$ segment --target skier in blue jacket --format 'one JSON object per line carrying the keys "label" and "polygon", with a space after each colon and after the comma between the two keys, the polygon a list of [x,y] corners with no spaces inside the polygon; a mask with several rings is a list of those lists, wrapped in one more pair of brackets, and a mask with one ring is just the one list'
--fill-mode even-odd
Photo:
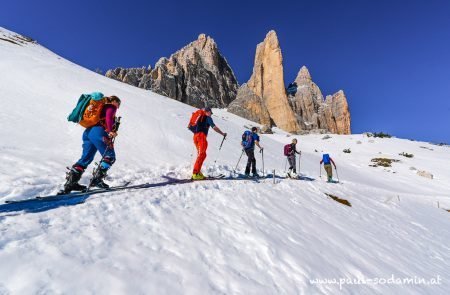
{"label": "skier in blue jacket", "polygon": [[324,168],[327,174],[328,180],[328,182],[332,182],[332,169],[331,162],[336,170],[336,165],[332,158],[328,155],[330,154],[323,154],[323,157],[321,161],[320,160],[320,164],[324,163]]}
{"label": "skier in blue jacket", "polygon": [[264,150],[262,149],[264,148],[260,146],[260,138],[258,134],[257,133],[257,127],[252,127],[251,131],[248,130],[244,132],[243,136],[242,137],[242,142],[241,144],[248,158],[247,164],[246,166],[245,175],[248,177],[250,174],[250,169],[254,177],[259,177],[259,176],[256,170],[256,159],[254,154],[255,146],[255,145],[259,147],[260,151]]}

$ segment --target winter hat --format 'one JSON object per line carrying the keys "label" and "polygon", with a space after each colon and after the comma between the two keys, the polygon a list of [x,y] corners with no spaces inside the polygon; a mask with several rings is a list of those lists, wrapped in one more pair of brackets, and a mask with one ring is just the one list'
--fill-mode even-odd
{"label": "winter hat", "polygon": [[94,92],[89,95],[93,98],[92,99],[96,101],[102,99],[104,97],[103,93],[99,92]]}

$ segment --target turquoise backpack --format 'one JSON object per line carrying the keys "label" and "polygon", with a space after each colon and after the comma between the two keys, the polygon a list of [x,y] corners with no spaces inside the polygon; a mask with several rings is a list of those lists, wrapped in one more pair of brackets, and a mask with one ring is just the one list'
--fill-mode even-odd
{"label": "turquoise backpack", "polygon": [[83,116],[85,110],[91,99],[96,101],[100,100],[105,96],[100,92],[94,92],[90,94],[82,94],[79,99],[76,106],[66,119],[71,122],[78,123],[80,122]]}

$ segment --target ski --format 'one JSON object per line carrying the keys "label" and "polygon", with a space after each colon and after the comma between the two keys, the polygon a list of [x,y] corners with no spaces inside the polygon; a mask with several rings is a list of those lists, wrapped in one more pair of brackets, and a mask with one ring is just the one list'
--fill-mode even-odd
{"label": "ski", "polygon": [[251,180],[257,182],[259,182],[260,179],[264,179],[268,178],[268,174],[267,176],[256,176],[258,177],[242,174],[237,174],[237,176],[231,176],[225,179],[232,180]]}
{"label": "ski", "polygon": [[185,179],[173,178],[169,176],[162,176],[165,178],[169,180],[170,182],[178,184],[183,183],[188,183],[205,181],[224,180],[252,180],[258,182],[259,179],[264,179],[268,177],[249,177],[240,174],[236,177],[231,176],[227,176],[223,174],[219,174],[219,175],[212,177],[205,177],[205,178],[201,180]]}
{"label": "ski", "polygon": [[165,178],[169,181],[169,184],[174,183],[186,183],[202,181],[213,180],[225,179],[227,177],[223,174],[220,174],[216,176],[205,176],[205,178],[203,179],[193,180],[195,179],[189,178],[182,179],[178,178],[174,178],[170,176],[166,175],[162,177]]}
{"label": "ski", "polygon": [[342,184],[342,182],[335,180],[331,180],[333,181],[326,181],[326,183],[335,184]]}
{"label": "ski", "polygon": [[101,194],[111,192],[126,190],[133,190],[144,189],[167,186],[168,185],[174,185],[187,183],[191,183],[199,181],[229,180],[252,180],[258,183],[260,179],[266,178],[269,176],[256,178],[252,177],[228,177],[224,174],[220,174],[212,177],[207,177],[202,180],[194,180],[190,178],[183,179],[173,178],[169,176],[162,176],[168,181],[157,183],[148,183],[133,185],[128,185],[131,183],[129,182],[119,186],[114,186],[107,189],[94,189],[87,192],[75,192],[67,194],[55,195],[39,196],[25,199],[17,200],[6,200],[4,205],[11,205],[40,203],[66,201],[78,198],[88,197],[92,195]]}
{"label": "ski", "polygon": [[118,186],[114,186],[107,189],[94,189],[87,192],[76,192],[67,194],[63,194],[57,195],[59,194],[44,196],[39,196],[31,198],[19,200],[6,200],[5,203],[8,204],[21,203],[34,202],[38,202],[57,201],[75,198],[77,197],[81,197],[94,194],[98,194],[102,193],[111,192],[128,188],[131,182],[128,182],[123,185]]}

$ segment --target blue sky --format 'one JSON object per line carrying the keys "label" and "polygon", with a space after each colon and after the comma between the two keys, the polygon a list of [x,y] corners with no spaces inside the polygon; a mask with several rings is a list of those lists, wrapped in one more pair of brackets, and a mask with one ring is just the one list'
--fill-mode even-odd
{"label": "blue sky", "polygon": [[118,1],[114,0],[68,1],[46,0],[37,1],[13,0],[0,3],[0,26],[35,38],[41,44],[68,59],[88,68],[105,70],[119,66],[132,67],[154,64],[160,57],[169,55],[204,33],[213,37],[234,71],[240,83],[246,82],[251,75],[256,45],[263,40],[268,30],[276,30],[282,47],[286,83],[292,81],[302,65],[306,65],[324,94],[331,94],[342,88],[346,93],[351,111],[353,132],[384,131],[400,137],[439,142],[450,142],[450,1],[440,0],[387,1],[381,0],[237,1],[148,1],[140,0]]}

